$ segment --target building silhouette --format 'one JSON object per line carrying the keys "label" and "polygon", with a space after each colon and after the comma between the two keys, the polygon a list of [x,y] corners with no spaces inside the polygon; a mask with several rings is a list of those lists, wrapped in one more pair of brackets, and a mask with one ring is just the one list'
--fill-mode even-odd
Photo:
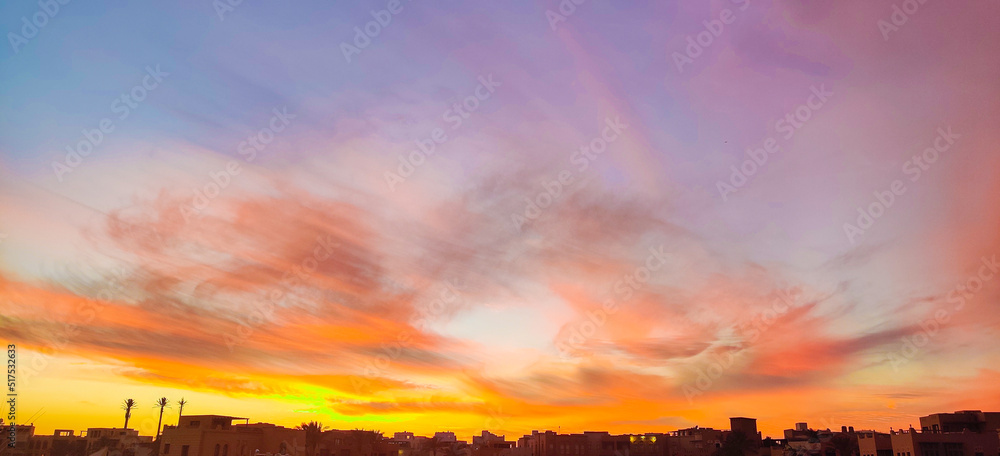
{"label": "building silhouette", "polygon": [[0,456],[486,456],[1000,456],[1000,413],[967,410],[951,413],[938,413],[919,418],[921,428],[880,432],[869,430],[855,431],[853,426],[841,426],[839,430],[809,428],[807,423],[801,422],[783,432],[782,438],[762,438],[754,418],[730,417],[730,429],[724,430],[697,426],[668,432],[618,435],[600,431],[565,434],[538,430],[514,440],[485,431],[466,442],[450,431],[436,432],[433,437],[417,436],[410,432],[398,432],[388,438],[378,432],[362,430],[323,430],[310,444],[305,430],[266,423],[250,423],[249,419],[225,415],[189,415],[180,417],[177,425],[164,426],[159,441],[153,442],[151,436],[139,436],[137,430],[117,428],[90,428],[78,434],[71,430],[57,430],[51,435],[36,435],[32,425],[15,425],[16,443],[12,448],[4,448]]}

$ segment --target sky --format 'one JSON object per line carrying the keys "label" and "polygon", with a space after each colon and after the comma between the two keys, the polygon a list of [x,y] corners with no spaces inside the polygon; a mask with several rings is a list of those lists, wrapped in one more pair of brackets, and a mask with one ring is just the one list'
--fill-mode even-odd
{"label": "sky", "polygon": [[890,1],[809,2],[769,0],[428,2],[399,0],[269,2],[224,0],[156,4],[17,0],[0,5],[7,45],[0,53],[0,343],[16,345],[18,422],[34,422],[37,432],[123,425],[122,400],[138,400],[130,426],[154,434],[157,397],[171,399],[164,421],[175,421],[182,396],[186,414],[225,414],[289,426],[314,419],[334,428],[472,434],[484,429],[514,437],[538,429],[662,432],[695,425],[728,428],[728,416],[755,416],[763,433],[773,435],[801,420],[819,429],[844,425],[880,430],[918,425],[917,416],[962,409],[1000,409],[1000,178],[1000,53],[1000,2]]}

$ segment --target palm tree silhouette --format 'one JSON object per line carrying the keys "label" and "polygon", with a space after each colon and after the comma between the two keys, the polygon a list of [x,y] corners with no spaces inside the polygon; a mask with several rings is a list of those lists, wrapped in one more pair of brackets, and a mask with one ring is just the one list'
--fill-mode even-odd
{"label": "palm tree silhouette", "polygon": [[164,408],[168,407],[169,401],[166,397],[162,397],[156,401],[154,407],[159,407],[160,409],[156,435],[156,440],[158,440],[160,435],[160,429],[162,422],[162,417],[164,410]]}
{"label": "palm tree silhouette", "polygon": [[448,450],[452,449],[452,443],[445,441],[435,435],[434,437],[429,438],[428,442],[427,447],[430,451],[430,456],[438,456],[439,452],[438,449],[444,450],[443,453],[447,455]]}
{"label": "palm tree silhouette", "polygon": [[308,423],[303,423],[295,428],[305,431],[305,440],[307,451],[310,456],[315,456],[315,451],[323,432],[327,429],[322,423],[315,421],[311,421]]}
{"label": "palm tree silhouette", "polygon": [[178,402],[179,406],[179,410],[178,427],[180,424],[180,420],[183,414],[183,409],[184,407],[187,403],[187,401],[182,397],[180,401]]}
{"label": "palm tree silhouette", "polygon": [[853,456],[860,453],[859,446],[857,438],[851,438],[851,434],[842,433],[838,433],[830,439],[830,444],[837,452],[839,456]]}
{"label": "palm tree silhouette", "polygon": [[128,423],[131,416],[131,410],[137,405],[134,399],[129,398],[129,399],[124,400],[122,407],[125,411],[125,417],[124,428],[128,430]]}

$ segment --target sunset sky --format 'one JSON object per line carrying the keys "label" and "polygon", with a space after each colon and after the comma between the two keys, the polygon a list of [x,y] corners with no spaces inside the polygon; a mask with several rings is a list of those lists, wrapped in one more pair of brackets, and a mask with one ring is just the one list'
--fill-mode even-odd
{"label": "sunset sky", "polygon": [[[155,398],[188,399],[184,414],[226,414],[289,426],[314,419],[334,428],[470,434],[486,429],[513,437],[538,429],[662,432],[695,425],[726,428],[730,416],[755,416],[766,435],[807,420],[812,427],[905,428],[931,412],[1000,408],[1000,2],[735,0],[634,2],[553,0],[493,2],[374,0],[351,2],[68,2],[51,14],[33,0],[0,4],[7,44],[0,58],[0,341],[18,346],[18,421],[33,421],[37,432],[123,425],[122,399],[138,400],[130,425],[149,435],[156,430]],[[176,403],[163,421],[175,422]]]}

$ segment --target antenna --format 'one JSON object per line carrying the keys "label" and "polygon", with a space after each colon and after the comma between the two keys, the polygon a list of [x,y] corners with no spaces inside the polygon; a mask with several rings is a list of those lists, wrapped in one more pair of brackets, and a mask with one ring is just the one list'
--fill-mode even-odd
{"label": "antenna", "polygon": [[28,419],[24,420],[24,422],[32,422],[32,419],[36,417],[37,414],[43,410],[44,410],[44,407],[40,407],[35,413],[36,414],[31,415]]}

